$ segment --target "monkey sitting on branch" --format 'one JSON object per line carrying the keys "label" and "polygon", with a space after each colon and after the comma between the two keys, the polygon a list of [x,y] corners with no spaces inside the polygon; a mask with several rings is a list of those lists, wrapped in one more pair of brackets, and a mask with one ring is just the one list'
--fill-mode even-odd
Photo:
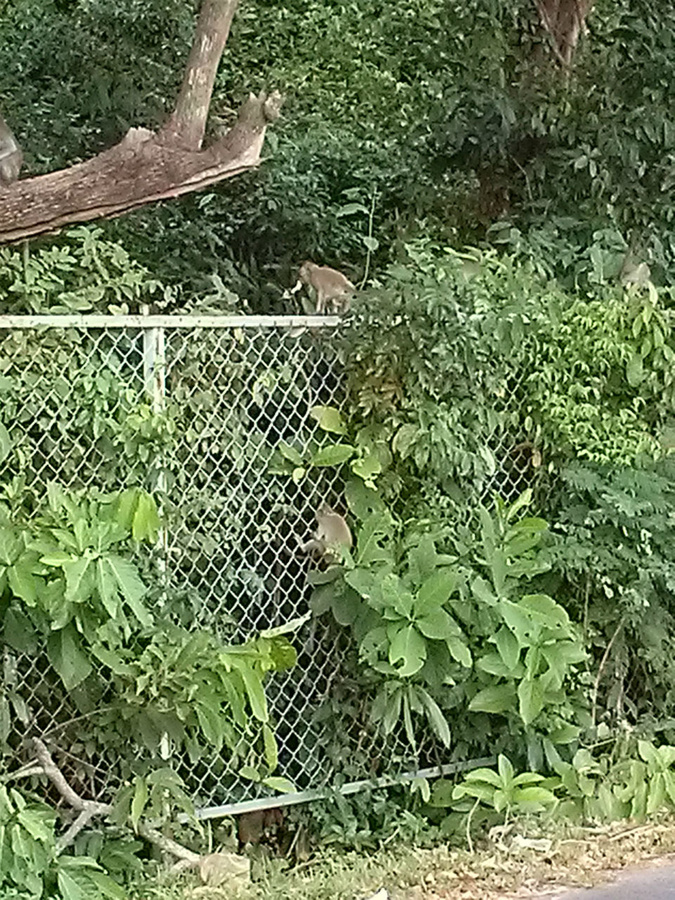
{"label": "monkey sitting on branch", "polygon": [[23,160],[23,153],[13,133],[1,115],[0,116],[0,185],[4,186],[8,186],[17,180],[19,175]]}
{"label": "monkey sitting on branch", "polygon": [[340,272],[327,266],[319,266],[309,260],[300,267],[296,289],[303,284],[314,292],[316,296],[316,313],[321,314],[333,312],[338,313],[345,313],[349,311],[351,298],[356,289],[350,280]]}
{"label": "monkey sitting on branch", "polygon": [[299,548],[302,552],[314,554],[319,560],[331,565],[341,562],[344,558],[344,554],[353,548],[353,540],[351,531],[345,519],[331,508],[327,503],[323,503],[318,509],[315,514],[317,525],[313,538],[303,543],[298,539]]}

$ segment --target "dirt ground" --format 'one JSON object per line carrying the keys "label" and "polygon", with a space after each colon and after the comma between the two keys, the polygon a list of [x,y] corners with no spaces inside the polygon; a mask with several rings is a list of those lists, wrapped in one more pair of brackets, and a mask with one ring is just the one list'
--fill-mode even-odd
{"label": "dirt ground", "polygon": [[[611,882],[624,873],[645,870],[675,863],[675,820],[643,825],[628,825],[624,822],[612,827],[593,829],[577,829],[576,833],[533,837],[516,832],[493,836],[493,845],[478,849],[472,857],[465,853],[448,851],[445,865],[439,857],[433,867],[423,875],[420,884],[388,892],[393,900],[518,900],[567,900],[566,893],[572,890]],[[651,891],[633,894],[657,899],[657,894]]]}

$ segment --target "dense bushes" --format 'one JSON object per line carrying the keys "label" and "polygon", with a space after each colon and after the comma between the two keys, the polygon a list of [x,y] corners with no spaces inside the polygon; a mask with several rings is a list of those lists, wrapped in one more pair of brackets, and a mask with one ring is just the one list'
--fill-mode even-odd
{"label": "dense bushes", "polygon": [[[670,726],[673,644],[670,570],[672,467],[667,459],[673,410],[671,363],[675,347],[668,296],[648,287],[620,292],[613,288],[589,298],[570,294],[509,259],[443,252],[418,245],[410,247],[407,264],[391,266],[381,287],[362,298],[342,337],[349,382],[350,416],[340,428],[325,410],[319,417],[330,431],[337,431],[350,480],[345,496],[357,530],[356,548],[333,578],[318,578],[313,603],[352,631],[362,662],[378,675],[370,717],[387,732],[401,725],[414,745],[425,719],[443,742],[464,754],[501,746],[519,763],[540,768],[561,754],[570,761],[576,749],[597,737],[597,726],[628,725],[651,734]],[[547,520],[523,518],[530,487],[535,490],[537,512]],[[520,499],[515,505],[491,504],[499,494]],[[576,641],[583,639],[590,654],[586,660]],[[517,468],[514,447],[526,462]]]}
{"label": "dense bushes", "polygon": [[[341,216],[346,202],[374,200],[378,267],[395,258],[400,241],[420,236],[505,247],[567,285],[603,285],[616,279],[629,247],[636,260],[649,258],[657,283],[667,282],[673,247],[669,193],[673,126],[668,91],[673,80],[672,9],[655,11],[645,0],[595,5],[570,78],[562,79],[551,58],[531,0],[509,5],[426,1],[368,5],[315,2],[278,5],[256,0],[238,11],[214,98],[212,129],[221,128],[246,91],[276,85],[288,96],[282,121],[273,131],[262,170],[197,196],[138,213],[104,225],[158,277],[180,289],[173,306],[212,291],[213,273],[256,311],[287,308],[281,292],[302,259],[314,256],[362,272],[365,254],[363,216]],[[157,126],[171,101],[180,75],[175,62],[187,55],[192,25],[190,5],[122,2],[112,11],[103,3],[22,1],[4,8],[0,22],[3,111],[26,147],[29,171],[46,171],[110,146],[130,125]],[[228,306],[221,294],[214,304]]]}

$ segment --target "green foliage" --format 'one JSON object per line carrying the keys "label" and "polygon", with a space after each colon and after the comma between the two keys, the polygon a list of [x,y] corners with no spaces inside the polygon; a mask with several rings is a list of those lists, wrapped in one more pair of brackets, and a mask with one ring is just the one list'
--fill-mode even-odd
{"label": "green foliage", "polygon": [[52,897],[69,900],[85,897],[95,900],[124,900],[126,894],[92,857],[84,855],[74,856],[62,854],[57,850],[55,833],[56,815],[49,807],[29,800],[18,791],[0,786],[0,885],[3,895],[21,900],[29,898]]}
{"label": "green foliage", "polygon": [[[285,779],[276,778],[277,748],[264,689],[267,674],[292,667],[297,654],[285,635],[301,622],[290,622],[241,645],[227,644],[204,631],[189,631],[174,624],[158,590],[150,591],[139,572],[140,541],[155,542],[161,524],[153,497],[136,487],[118,495],[75,494],[50,485],[45,504],[36,503],[16,480],[0,507],[0,584],[2,637],[7,663],[0,702],[0,735],[6,766],[15,758],[13,716],[28,726],[40,716],[67,703],[76,714],[69,720],[56,720],[51,731],[77,751],[82,764],[96,769],[106,757],[114,761],[114,774],[129,783],[116,794],[111,823],[136,829],[141,819],[172,825],[177,809],[193,813],[189,790],[180,773],[166,766],[167,753],[179,763],[184,752],[195,765],[204,757],[218,759],[222,770],[259,781],[273,789],[294,789]],[[15,829],[30,829],[34,814],[20,806],[16,826],[5,834],[19,863],[7,852],[7,878],[39,897],[40,879],[57,883],[65,900],[80,897],[120,897],[120,893],[83,846],[79,855],[58,857],[54,851],[55,816],[48,812],[50,832],[31,834],[32,844]],[[42,673],[40,681],[20,679],[17,660],[27,660]],[[14,815],[18,796],[13,795],[6,815]],[[110,852],[100,846],[97,855],[103,865]]]}
{"label": "green foliage", "polygon": [[[106,745],[133,736],[150,754],[157,754],[163,732],[197,758],[202,741],[220,750],[224,746],[250,768],[257,757],[253,747],[259,739],[267,773],[276,768],[276,745],[270,727],[263,682],[268,672],[292,667],[296,654],[280,628],[242,646],[227,646],[205,632],[190,633],[172,624],[159,605],[150,611],[148,590],[129,554],[134,536],[155,540],[159,521],[153,499],[137,489],[118,496],[79,500],[51,485],[46,510],[22,521],[19,509],[0,508],[0,590],[6,596],[3,618],[5,643],[17,651],[37,653],[44,642],[47,656],[68,694],[78,689],[79,702],[94,709],[97,699],[108,693],[108,703],[96,718],[96,733]],[[31,708],[19,693],[4,697],[7,714],[12,701],[28,717]]]}
{"label": "green foliage", "polygon": [[652,741],[630,739],[618,754],[593,754],[586,748],[579,749],[570,762],[563,761],[552,747],[548,750],[552,767],[559,777],[559,792],[561,796],[561,814],[576,818],[592,819],[609,821],[620,818],[628,818],[642,820],[658,812],[675,808],[675,747],[667,744],[656,747]]}
{"label": "green foliage", "polygon": [[[459,800],[467,797],[491,807],[498,813],[503,813],[507,821],[511,816],[542,811],[553,806],[557,801],[552,791],[541,785],[545,780],[543,776],[533,772],[516,773],[509,759],[500,753],[497,771],[486,768],[472,769],[459,784],[452,789],[452,801]],[[441,802],[446,788],[445,783],[439,782],[434,788],[434,798],[437,804]]]}
{"label": "green foliage", "polygon": [[102,228],[81,226],[70,230],[65,237],[48,246],[26,252],[26,256],[14,249],[4,248],[0,250],[0,294],[3,298],[2,313],[69,314],[95,311],[126,312],[138,312],[138,305],[159,292],[160,284],[151,278],[146,270],[131,258],[130,254],[118,243],[104,239]]}
{"label": "green foliage", "polygon": [[[360,302],[345,334],[343,347],[356,426],[368,425],[371,440],[383,443],[393,456],[396,471],[405,479],[415,478],[420,490],[444,504],[479,497],[514,460],[497,460],[491,448],[494,434],[510,434],[514,444],[530,448],[529,465],[522,477],[524,484],[535,483],[544,462],[554,465],[572,457],[628,465],[645,456],[660,458],[668,448],[670,422],[673,415],[672,364],[674,349],[671,312],[666,294],[653,289],[624,295],[608,289],[601,297],[586,299],[569,296],[512,260],[435,250],[432,246],[408,246],[406,265],[391,266],[381,289],[374,290]],[[398,488],[395,479],[383,480],[381,489]]]}
{"label": "green foliage", "polygon": [[439,739],[449,747],[453,741],[444,705],[448,699],[442,685],[453,685],[453,707],[468,701],[468,711],[511,717],[515,709],[524,728],[544,722],[556,741],[568,742],[576,738],[575,709],[565,684],[574,667],[586,658],[566,611],[547,595],[527,593],[523,585],[548,568],[539,553],[546,522],[521,515],[531,500],[529,492],[509,506],[498,500],[494,516],[481,506],[481,545],[464,558],[439,553],[430,535],[403,534],[378,494],[357,480],[348,484],[347,501],[357,521],[355,549],[342,563],[310,577],[315,587],[311,604],[316,615],[330,610],[338,624],[349,627],[358,645],[361,663],[377,674],[380,684],[370,716],[389,735],[402,720],[409,743],[416,745],[413,713],[425,717]]}
{"label": "green foliage", "polygon": [[672,535],[675,474],[672,457],[657,464],[635,469],[599,467],[577,463],[562,469],[559,488],[551,500],[555,540],[551,548],[552,570],[548,587],[564,598],[568,609],[585,623],[587,644],[593,653],[598,674],[597,719],[611,723],[624,718],[652,729],[665,729],[668,740],[673,741],[671,711],[675,688],[675,623],[672,599],[675,576]]}

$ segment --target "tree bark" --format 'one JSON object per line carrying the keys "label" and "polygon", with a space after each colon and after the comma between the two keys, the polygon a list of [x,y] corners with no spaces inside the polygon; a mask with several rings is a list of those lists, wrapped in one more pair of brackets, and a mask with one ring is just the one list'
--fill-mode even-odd
{"label": "tree bark", "polygon": [[595,0],[535,0],[543,28],[549,34],[554,54],[564,68],[569,69],[571,65],[574,52],[587,17]]}
{"label": "tree bark", "polygon": [[176,197],[234,176],[258,166],[267,126],[278,118],[282,101],[279,93],[251,95],[242,107],[235,125],[226,135],[205,149],[201,149],[216,72],[239,0],[204,0],[176,108],[158,134],[146,129],[132,128],[119,144],[89,160],[66,169],[18,181],[0,190],[0,243],[6,243],[57,230],[69,224],[119,215],[155,201]]}
{"label": "tree bark", "polygon": [[0,242],[9,242],[56,230],[68,224],[118,215],[154,201],[175,197],[234,176],[258,166],[267,125],[278,117],[281,104],[281,96],[275,93],[268,97],[251,95],[244,105],[234,126],[225,136],[201,152],[191,152],[166,144],[162,137],[144,129],[131,129],[120,143],[92,159],[67,169],[20,181],[0,192]]}
{"label": "tree bark", "polygon": [[160,133],[167,142],[177,144],[188,150],[200,150],[202,142],[213,88],[217,71],[239,0],[204,0],[201,8],[196,32],[179,96],[174,111]]}

